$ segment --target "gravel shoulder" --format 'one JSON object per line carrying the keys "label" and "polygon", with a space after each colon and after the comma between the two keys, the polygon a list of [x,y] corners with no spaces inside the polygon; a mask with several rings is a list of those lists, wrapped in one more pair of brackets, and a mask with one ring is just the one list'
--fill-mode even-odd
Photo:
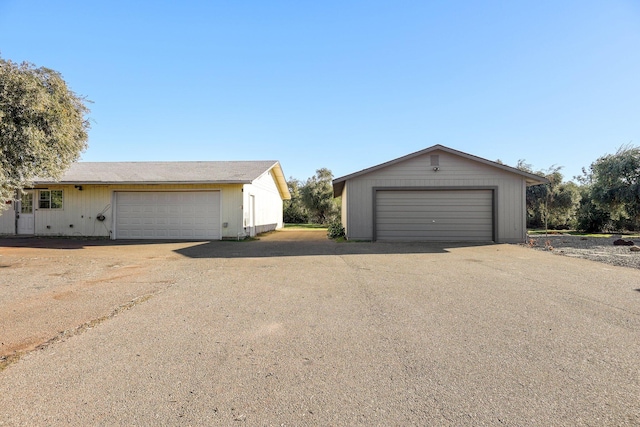
{"label": "gravel shoulder", "polygon": [[524,245],[536,250],[547,251],[557,255],[586,259],[612,265],[640,269],[640,252],[632,251],[630,246],[617,246],[612,243],[621,238],[625,240],[634,242],[634,246],[640,246],[640,238],[629,238],[619,235],[615,235],[611,237],[585,237],[566,234],[551,234],[547,235],[530,235],[528,241],[530,243]]}

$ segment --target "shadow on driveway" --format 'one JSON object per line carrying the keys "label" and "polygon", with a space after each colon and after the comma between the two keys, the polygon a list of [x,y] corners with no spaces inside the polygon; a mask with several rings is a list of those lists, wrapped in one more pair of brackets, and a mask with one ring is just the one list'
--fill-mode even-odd
{"label": "shadow on driveway", "polygon": [[[153,245],[157,245],[165,243],[185,243],[185,240],[114,240],[100,238],[82,237],[43,237],[39,236],[33,237],[13,236],[7,237],[5,236],[0,238],[0,247],[13,248],[53,249],[72,250],[84,249],[91,247],[111,247]],[[192,242],[199,242],[197,239]]]}
{"label": "shadow on driveway", "polygon": [[433,242],[409,243],[365,242],[336,242],[327,238],[325,231],[297,231],[285,230],[261,236],[260,240],[240,242],[222,241],[205,242],[187,247],[176,249],[175,252],[188,258],[251,258],[332,255],[390,254],[397,254],[448,253],[450,248],[477,246],[482,246],[486,244]]}
{"label": "shadow on driveway", "polygon": [[141,240],[116,240],[80,238],[16,237],[0,238],[0,247],[17,248],[78,250],[97,247],[112,248],[125,247],[129,250],[135,250],[135,246],[152,250],[149,246],[154,245],[161,251],[168,249],[180,255],[190,258],[249,258],[329,255],[394,254],[448,253],[449,249],[463,247],[483,246],[488,243],[415,242],[400,243],[376,242],[336,242],[326,237],[326,230],[283,230],[262,235],[256,240],[232,241]]}

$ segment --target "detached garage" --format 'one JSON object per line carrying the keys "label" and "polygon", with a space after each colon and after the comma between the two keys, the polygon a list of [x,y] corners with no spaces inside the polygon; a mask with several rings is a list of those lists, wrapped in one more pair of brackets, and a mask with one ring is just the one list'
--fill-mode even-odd
{"label": "detached garage", "polygon": [[334,196],[342,198],[342,222],[345,227],[347,238],[357,240],[392,241],[518,242],[526,239],[526,186],[547,183],[545,178],[439,145],[333,180]]}
{"label": "detached garage", "polygon": [[0,211],[0,234],[17,235],[107,237],[113,239],[155,239],[208,240],[235,239],[283,227],[283,200],[291,198],[281,167],[278,161],[241,161],[215,162],[82,162],[73,164],[59,182],[37,180],[33,188],[23,190],[7,210]]}

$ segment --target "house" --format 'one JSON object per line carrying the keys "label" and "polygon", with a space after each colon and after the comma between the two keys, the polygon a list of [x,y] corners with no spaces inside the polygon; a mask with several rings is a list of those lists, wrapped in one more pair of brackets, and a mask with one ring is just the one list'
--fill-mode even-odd
{"label": "house", "polygon": [[37,179],[32,189],[25,189],[9,209],[0,212],[0,234],[12,235],[108,237],[112,239],[202,239],[210,240],[233,239],[283,227],[283,200],[291,198],[280,163],[276,161],[197,161],[193,162],[82,162],[73,164],[59,182]]}
{"label": "house", "polygon": [[341,217],[348,239],[380,241],[470,241],[503,243],[526,241],[526,186],[548,183],[545,178],[440,145],[436,145],[420,151],[333,180],[334,197],[341,197],[342,205]]}

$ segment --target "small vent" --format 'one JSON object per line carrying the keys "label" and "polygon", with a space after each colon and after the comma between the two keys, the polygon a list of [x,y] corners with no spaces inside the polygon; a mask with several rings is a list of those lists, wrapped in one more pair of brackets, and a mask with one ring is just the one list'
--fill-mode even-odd
{"label": "small vent", "polygon": [[430,158],[431,166],[439,166],[439,155],[431,155]]}

